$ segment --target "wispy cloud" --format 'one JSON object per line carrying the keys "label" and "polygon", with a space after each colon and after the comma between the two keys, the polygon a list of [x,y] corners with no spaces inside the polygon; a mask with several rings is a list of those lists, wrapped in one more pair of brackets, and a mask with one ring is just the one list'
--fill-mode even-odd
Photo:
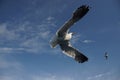
{"label": "wispy cloud", "polygon": [[92,43],[96,41],[91,40],[84,40],[81,42],[86,43]]}
{"label": "wispy cloud", "polygon": [[15,34],[15,32],[11,30],[11,31],[7,29],[7,25],[9,24],[6,23],[2,23],[4,24],[0,24],[0,39],[7,40],[14,40],[18,38],[20,36],[17,34]]}
{"label": "wispy cloud", "polygon": [[104,73],[98,74],[97,75],[90,77],[87,78],[87,80],[99,80],[103,79],[104,80],[109,78],[111,73],[112,72],[108,72]]}
{"label": "wispy cloud", "polygon": [[[1,69],[0,74],[0,80],[75,80],[73,77],[69,76],[55,74],[47,73],[40,73],[36,74],[32,73],[27,73],[25,68],[23,66],[25,65],[23,65],[19,62],[16,60],[12,61],[7,59],[7,56],[11,56],[9,55],[4,55],[6,54],[2,55],[0,53],[0,71]],[[41,74],[43,75],[40,75]]]}
{"label": "wispy cloud", "polygon": [[50,16],[49,15],[46,19],[48,22],[49,24],[53,19],[54,21],[54,17]]}
{"label": "wispy cloud", "polygon": [[17,77],[12,75],[8,76],[9,75],[3,75],[5,76],[0,76],[0,80],[19,80],[21,78],[17,78]]}
{"label": "wispy cloud", "polygon": [[22,75],[15,74],[13,75],[8,75],[0,76],[0,80],[76,80],[72,77],[68,76],[64,76],[52,75],[40,76],[42,75],[34,75],[26,74],[25,73],[26,77],[20,76]]}
{"label": "wispy cloud", "polygon": [[[13,59],[16,59],[12,56],[4,54],[0,54],[0,80],[21,80],[22,78],[22,74],[23,74],[25,70],[23,69],[24,67],[21,63],[16,60]],[[10,59],[11,56],[12,59]]]}
{"label": "wispy cloud", "polygon": [[1,47],[0,49],[0,53],[13,53],[20,52],[26,50],[23,48],[17,48],[5,47]]}
{"label": "wispy cloud", "polygon": [[4,55],[0,54],[0,69],[9,70],[14,70],[12,69],[17,70],[21,70],[22,66],[23,67],[21,63],[20,65],[20,63],[16,61],[12,61],[8,60],[6,55]]}
{"label": "wispy cloud", "polygon": [[32,76],[32,80],[74,80],[73,77],[68,76],[64,76],[52,75],[40,76],[41,75],[37,76]]}
{"label": "wispy cloud", "polygon": [[[21,24],[15,25],[10,25],[6,23],[2,24],[0,24],[0,40],[1,38],[0,42],[1,46],[0,44],[0,52],[3,53],[12,53],[25,52],[23,51],[30,53],[28,52],[35,53],[39,53],[45,49],[48,48],[46,49],[50,49],[49,42],[50,38],[51,38],[50,36],[52,35],[51,30],[54,28],[51,28],[51,26],[54,27],[56,26],[54,22],[54,17],[50,16],[47,17],[47,18],[42,21],[41,22],[40,24],[36,24],[34,25],[28,21],[22,22]],[[8,28],[8,26],[11,26],[11,28]],[[8,42],[7,43],[7,44],[4,43]],[[2,46],[3,45],[5,46]]]}

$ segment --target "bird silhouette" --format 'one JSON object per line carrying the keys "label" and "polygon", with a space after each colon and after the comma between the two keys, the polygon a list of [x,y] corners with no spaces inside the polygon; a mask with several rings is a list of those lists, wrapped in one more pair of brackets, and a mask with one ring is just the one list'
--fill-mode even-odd
{"label": "bird silhouette", "polygon": [[80,20],[84,15],[85,17],[85,15],[89,10],[89,6],[85,5],[83,5],[76,9],[75,12],[73,14],[72,18],[71,18],[61,27],[59,27],[61,28],[57,30],[56,35],[52,38],[54,39],[50,40],[50,44],[52,48],[55,48],[57,45],[58,43],[60,47],[63,52],[64,53],[68,56],[69,56],[75,59],[77,62],[82,63],[89,60],[88,59],[85,55],[82,54],[84,53],[82,53],[76,49],[72,47],[72,44],[71,46],[70,41],[74,33],[70,32],[69,33],[69,28],[75,23]]}

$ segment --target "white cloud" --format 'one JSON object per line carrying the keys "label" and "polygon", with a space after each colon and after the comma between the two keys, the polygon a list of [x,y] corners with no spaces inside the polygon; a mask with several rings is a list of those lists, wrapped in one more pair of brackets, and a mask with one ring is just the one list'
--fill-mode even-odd
{"label": "white cloud", "polygon": [[[34,53],[39,53],[43,51],[43,50],[47,48],[48,44],[46,40],[43,40],[43,36],[44,38],[48,35],[44,34],[39,35],[41,36],[37,36],[33,38],[26,40],[20,44],[22,48],[23,47],[26,49],[23,49],[27,52]],[[42,38],[41,39],[41,37],[42,37]]]}
{"label": "white cloud", "polygon": [[[0,54],[0,71],[1,69],[0,74],[0,80],[74,80],[79,79],[79,76],[75,77],[77,76],[72,76],[60,74],[43,73],[32,73],[30,69],[29,73],[27,73],[26,69],[24,67],[24,65],[23,65],[17,61],[16,60],[12,61],[8,60],[7,57],[3,56]],[[91,76],[87,78],[84,79],[86,80],[119,80],[119,76],[114,75],[118,73],[116,72],[105,72],[107,73],[102,73],[92,76]],[[86,73],[85,75],[87,75]],[[81,78],[82,80],[82,77]]]}
{"label": "white cloud", "polygon": [[106,79],[110,77],[111,72],[107,72],[105,73],[97,74],[97,75],[90,77],[87,78],[87,80],[99,80]]}
{"label": "white cloud", "polygon": [[55,18],[51,16],[50,16],[46,19],[49,21],[53,20]]}
{"label": "white cloud", "polygon": [[[24,75],[26,76],[24,77],[21,75],[16,74],[12,75],[14,74],[0,76],[0,80],[76,80],[70,76],[65,76],[51,75],[45,75],[47,76],[41,75],[43,76],[39,75],[30,75],[29,73]],[[21,74],[22,74],[22,73],[21,72]]]}
{"label": "white cloud", "polygon": [[[56,74],[54,75],[49,73],[45,73],[45,74],[42,73],[38,74],[40,73],[36,74],[32,73],[27,73],[22,64],[15,60],[13,61],[7,59],[7,56],[11,56],[9,55],[1,55],[0,53],[0,71],[1,69],[0,74],[0,80],[74,80],[73,77],[69,76],[61,75],[60,76]],[[41,74],[43,75],[40,75]]]}
{"label": "white cloud", "polygon": [[40,76],[41,75],[37,76],[32,76],[32,80],[75,80],[73,78],[69,76],[68,78],[68,76],[64,76],[52,75]]}
{"label": "white cloud", "polygon": [[[55,27],[53,26],[55,26],[54,21],[54,17],[50,16],[48,16],[45,20],[41,21],[41,24],[37,25],[37,24],[33,26],[33,24],[28,21],[22,22],[21,24],[13,25],[15,24],[10,24],[10,25],[6,23],[0,24],[0,40],[1,38],[0,43],[0,53],[16,53],[16,52],[18,53],[24,51],[34,53],[38,53],[42,51],[44,51],[42,50],[49,47],[49,41],[51,34],[51,26]],[[12,27],[8,29],[8,26]],[[9,46],[14,46],[12,47],[7,47]],[[8,42],[7,43],[7,44],[4,43]],[[3,45],[5,46],[1,46],[1,45]]]}
{"label": "white cloud", "polygon": [[[4,54],[0,54],[0,80],[22,80],[22,77],[21,77],[24,72],[23,67],[23,65],[19,62],[17,60],[13,60],[16,59],[12,56]],[[11,56],[12,59],[10,59]]]}
{"label": "white cloud", "polygon": [[[44,19],[40,25],[36,25],[35,27],[31,26],[31,28],[28,28],[29,30],[26,30],[27,28],[25,29],[25,26],[27,26],[29,24],[30,26],[30,23],[27,23],[27,25],[25,25],[23,26],[24,28],[21,29],[24,30],[25,33],[26,31],[25,36],[28,37],[30,38],[27,38],[23,41],[21,42],[20,46],[25,48],[25,51],[35,53],[40,53],[45,52],[42,50],[46,49],[50,49],[49,42],[49,41],[51,37],[50,36],[52,35],[51,30],[52,28],[51,27],[54,23],[54,17],[50,16],[48,16],[45,20]],[[27,35],[26,36],[27,33],[31,33]],[[32,34],[31,32],[32,30]]]}
{"label": "white cloud", "polygon": [[1,47],[0,49],[0,53],[15,53],[20,51],[24,51],[26,49],[22,48],[17,48],[5,47]]}
{"label": "white cloud", "polygon": [[19,80],[14,76],[7,76],[3,75],[5,76],[0,76],[0,80]]}
{"label": "white cloud", "polygon": [[44,39],[48,39],[50,37],[49,34],[50,36],[50,31],[44,31],[46,32],[41,32],[40,31],[39,36]]}
{"label": "white cloud", "polygon": [[[16,60],[10,60],[6,58],[11,55],[7,55],[3,54],[5,55],[0,54],[0,80],[75,80],[70,76],[63,76],[65,75],[61,76],[57,75],[53,75],[49,73],[45,73],[45,74],[42,73],[38,74],[40,73],[36,74],[35,72],[35,74],[31,72],[32,73],[27,73],[26,69],[24,67],[24,65],[23,65],[19,62]],[[41,74],[43,75],[40,75]]]}
{"label": "white cloud", "polygon": [[6,23],[2,24],[0,24],[0,38],[6,40],[14,40],[18,38],[19,36],[19,35],[15,33],[15,32],[11,30],[11,31],[7,29],[8,24]]}
{"label": "white cloud", "polygon": [[0,69],[11,70],[22,70],[20,69],[24,66],[23,65],[16,61],[13,61],[7,60],[6,56],[0,55]]}
{"label": "white cloud", "polygon": [[86,43],[92,43],[96,41],[91,40],[85,40],[81,42]]}

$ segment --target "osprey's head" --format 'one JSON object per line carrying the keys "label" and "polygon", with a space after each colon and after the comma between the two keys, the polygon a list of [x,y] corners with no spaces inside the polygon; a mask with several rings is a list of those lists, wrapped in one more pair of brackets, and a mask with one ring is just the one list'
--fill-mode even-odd
{"label": "osprey's head", "polygon": [[68,33],[72,36],[76,33],[74,32],[73,32]]}
{"label": "osprey's head", "polygon": [[70,40],[75,33],[73,32],[71,32],[66,35],[66,39]]}

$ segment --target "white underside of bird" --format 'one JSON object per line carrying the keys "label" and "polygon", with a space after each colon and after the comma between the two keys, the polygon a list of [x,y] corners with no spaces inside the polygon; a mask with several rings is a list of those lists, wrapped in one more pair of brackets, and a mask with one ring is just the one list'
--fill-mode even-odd
{"label": "white underside of bird", "polygon": [[[59,40],[71,40],[72,36],[73,33],[65,33],[67,34],[63,37],[58,37],[58,35],[55,35],[50,41],[50,45],[53,49],[54,48],[57,46]],[[70,44],[70,46],[71,46],[71,45]]]}

